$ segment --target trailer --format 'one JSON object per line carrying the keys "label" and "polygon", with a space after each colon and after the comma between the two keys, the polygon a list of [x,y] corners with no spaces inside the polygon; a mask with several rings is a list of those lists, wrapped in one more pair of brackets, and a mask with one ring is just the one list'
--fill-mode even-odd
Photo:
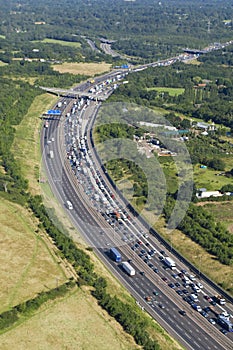
{"label": "trailer", "polygon": [[122,258],[121,259],[121,255],[117,249],[113,247],[113,248],[110,249],[109,254],[112,259],[116,262],[121,262]]}
{"label": "trailer", "polygon": [[135,274],[136,273],[134,268],[127,262],[122,262],[122,267],[125,272],[130,276],[134,276]]}
{"label": "trailer", "polygon": [[163,262],[172,269],[174,269],[176,266],[175,260],[174,262],[171,258],[167,257],[164,257]]}

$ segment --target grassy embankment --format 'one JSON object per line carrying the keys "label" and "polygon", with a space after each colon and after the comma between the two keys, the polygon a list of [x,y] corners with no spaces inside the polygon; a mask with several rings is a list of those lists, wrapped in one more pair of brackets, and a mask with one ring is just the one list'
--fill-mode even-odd
{"label": "grassy embankment", "polygon": [[1,199],[0,206],[0,218],[1,228],[0,232],[1,248],[0,265],[1,263],[0,281],[1,285],[0,300],[0,313],[15,305],[25,300],[32,298],[39,292],[56,287],[58,283],[64,283],[67,279],[66,275],[59,263],[59,258],[54,252],[50,251],[47,245],[42,239],[39,233],[36,233],[37,228],[36,221],[26,209],[16,204]]}
{"label": "grassy embankment", "polygon": [[[97,348],[102,348],[103,340],[106,345],[110,337],[116,336],[112,341],[118,343],[119,349],[135,349],[137,348],[133,340],[122,330],[120,326],[99,307],[89,293],[82,294],[82,301],[80,297],[81,290],[70,298],[66,298],[60,302],[63,304],[59,310],[57,302],[51,302],[43,306],[43,308],[37,312],[33,318],[18,327],[13,327],[9,334],[1,335],[2,343],[6,344],[4,349],[10,349],[12,341],[16,339],[29,349],[29,338],[31,348],[35,347],[40,338],[44,342],[43,349],[50,349],[57,344],[60,343],[61,348],[68,347],[68,349],[72,349],[71,343],[75,343],[79,336],[81,344],[80,348],[86,349],[86,342],[93,342],[93,347]],[[37,98],[22,122],[17,128],[15,141],[12,149],[22,168],[23,174],[29,181],[29,189],[35,194],[40,194],[40,185],[38,184],[40,160],[39,141],[40,113],[45,110],[54,103],[54,97],[47,95],[42,95]],[[108,290],[112,293],[113,289],[117,296],[126,301],[132,303],[136,303],[125,290],[105,268],[92,252],[88,252],[95,264],[96,272],[100,274],[106,278],[108,282]],[[162,348],[171,350],[180,349],[179,345],[168,336],[159,325],[152,321],[150,322],[150,330],[154,338],[158,340]],[[74,233],[74,229],[63,213],[57,213],[64,226]],[[41,184],[45,188],[45,192],[49,199],[51,207],[51,193],[47,184]],[[41,326],[48,321],[52,319],[52,336],[50,327],[44,327],[42,335]],[[54,210],[56,211],[59,206],[54,198]],[[21,241],[16,249],[18,253],[21,248]],[[25,333],[31,336],[25,337],[18,336]],[[102,334],[100,331],[104,324],[105,330]],[[96,321],[89,325],[90,318]],[[52,278],[53,283],[57,282],[57,275],[56,278]],[[76,335],[79,334],[76,329],[80,329],[80,336]],[[55,344],[50,345],[50,339],[53,344],[53,339]],[[56,344],[54,339],[60,339]],[[67,310],[67,314],[60,310]],[[10,250],[7,254],[13,254]],[[61,334],[61,328],[65,331]],[[32,283],[29,278],[28,283]],[[24,237],[24,229],[22,234]]]}

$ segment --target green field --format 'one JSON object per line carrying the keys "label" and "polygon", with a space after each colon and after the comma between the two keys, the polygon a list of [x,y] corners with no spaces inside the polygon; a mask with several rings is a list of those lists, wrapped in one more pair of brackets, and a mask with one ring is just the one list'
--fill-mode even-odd
{"label": "green field", "polygon": [[218,176],[217,174],[221,173],[222,172],[210,169],[202,169],[201,170],[200,165],[196,165],[195,167],[194,165],[194,180],[197,188],[205,188],[209,191],[214,190],[220,190],[222,186],[226,185],[227,184],[233,184],[233,178],[228,178],[224,176]]}
{"label": "green field", "polygon": [[65,46],[69,46],[77,48],[80,48],[81,47],[81,43],[77,42],[72,42],[60,40],[46,38],[41,41],[37,41],[37,40],[31,42],[35,43],[40,42],[42,43],[57,44]]}
{"label": "green field", "polygon": [[218,221],[225,224],[225,225],[230,232],[233,233],[233,215],[232,217],[233,209],[233,203],[231,202],[223,202],[211,203],[211,202],[204,205],[204,208],[211,212]]}
{"label": "green field", "polygon": [[152,88],[147,88],[147,91],[156,90],[154,91],[161,92],[165,92],[169,94],[171,96],[177,96],[183,94],[185,90],[184,88],[177,88],[161,87],[150,87]]}

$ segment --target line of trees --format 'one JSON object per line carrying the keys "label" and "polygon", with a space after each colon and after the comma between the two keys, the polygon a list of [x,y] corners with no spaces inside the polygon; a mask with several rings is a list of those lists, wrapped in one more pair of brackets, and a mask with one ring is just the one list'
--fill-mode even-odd
{"label": "line of trees", "polygon": [[[194,241],[201,245],[206,251],[213,255],[217,257],[220,262],[226,265],[233,265],[233,237],[225,227],[218,222],[216,223],[214,216],[210,214],[207,210],[199,206],[195,206],[195,205],[191,203],[188,209],[184,218],[178,226],[178,230],[179,229],[188,236]],[[168,221],[170,217],[172,211],[174,207],[175,201],[173,197],[169,197],[164,208],[164,213],[166,221]]]}
{"label": "line of trees", "polygon": [[160,348],[158,342],[152,339],[146,329],[149,325],[148,319],[145,317],[133,306],[125,303],[115,296],[113,298],[106,290],[106,281],[101,277],[96,280],[94,284],[95,290],[91,293],[98,301],[99,305],[102,307],[113,317],[120,323],[126,332],[133,336],[137,344],[142,345],[144,350],[159,350]]}
{"label": "line of trees", "polygon": [[49,300],[53,300],[59,297],[63,296],[75,286],[75,282],[71,280],[64,284],[57,287],[48,291],[44,291],[40,293],[35,297],[19,304],[15,306],[11,309],[4,312],[0,315],[0,330],[3,330],[11,326],[19,320],[23,316],[27,316],[33,313],[38,310],[41,305]]}

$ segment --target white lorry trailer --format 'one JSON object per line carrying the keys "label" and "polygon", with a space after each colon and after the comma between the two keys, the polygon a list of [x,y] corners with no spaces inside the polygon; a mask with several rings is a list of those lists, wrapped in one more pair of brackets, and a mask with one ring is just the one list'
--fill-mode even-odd
{"label": "white lorry trailer", "polygon": [[134,276],[135,274],[135,269],[127,262],[122,262],[122,267],[125,272],[130,276]]}
{"label": "white lorry trailer", "polygon": [[164,257],[163,262],[172,269],[175,269],[176,265],[175,260],[174,262],[171,258],[167,257]]}

